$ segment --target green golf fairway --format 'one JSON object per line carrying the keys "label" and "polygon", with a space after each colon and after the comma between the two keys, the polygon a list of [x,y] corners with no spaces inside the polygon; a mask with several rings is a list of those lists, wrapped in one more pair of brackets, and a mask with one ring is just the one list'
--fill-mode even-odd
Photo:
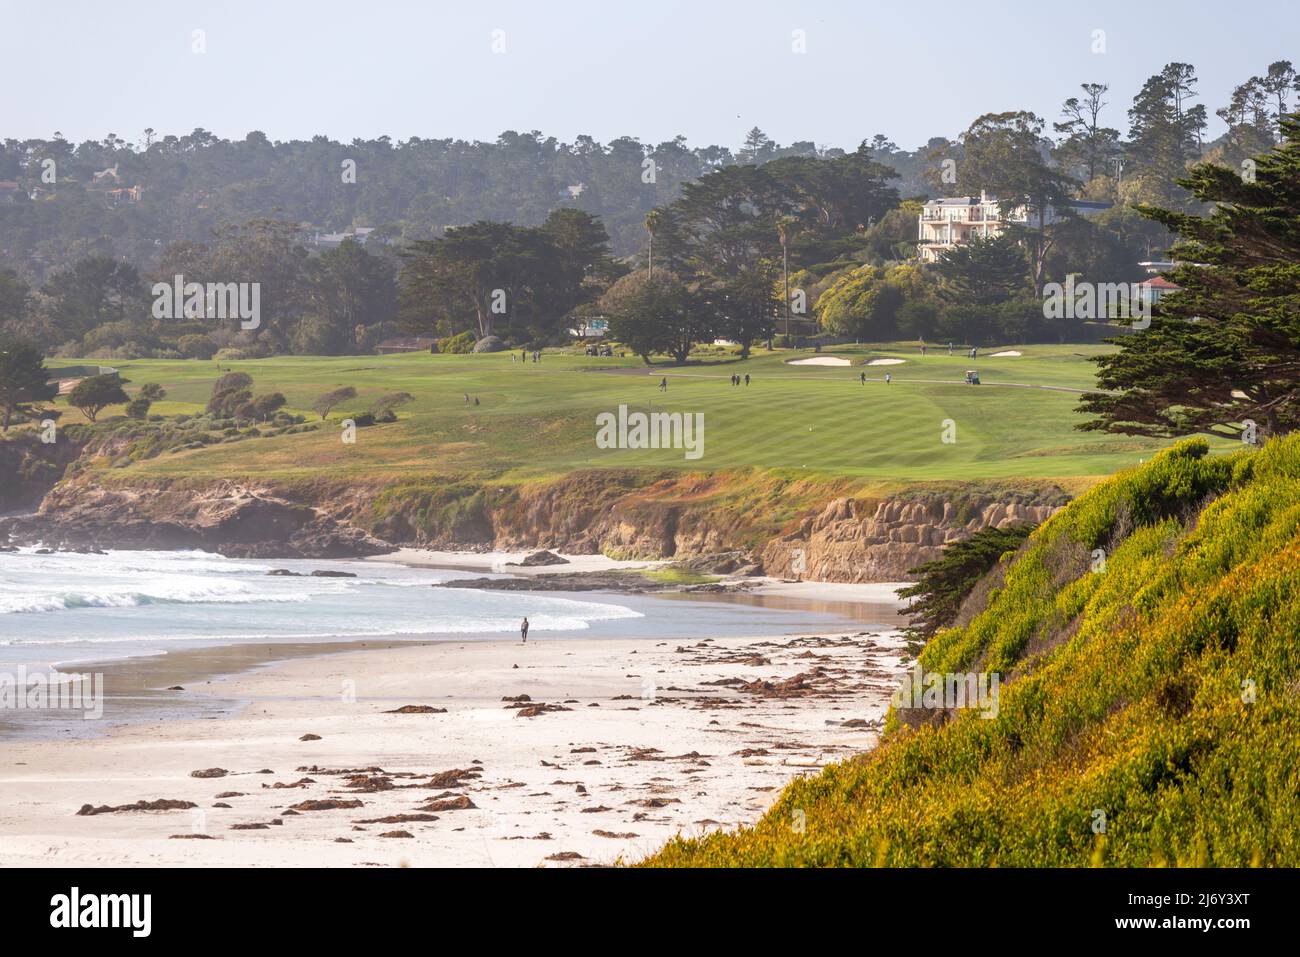
{"label": "green golf fairway", "polygon": [[[992,357],[986,349],[977,360],[933,346],[924,357],[914,345],[836,347],[820,355],[848,359],[851,365],[794,365],[789,360],[814,358],[812,350],[756,350],[749,361],[716,349],[682,367],[552,352],[537,363],[512,360],[511,353],[442,356],[423,353],[368,357],[287,357],[220,363],[220,369],[251,374],[255,394],[283,391],[290,410],[320,420],[310,409],[318,395],[341,386],[354,386],[359,396],[334,408],[324,429],[170,453],[133,463],[117,474],[286,478],[361,476],[371,478],[493,474],[507,480],[552,476],[581,468],[645,468],[702,471],[750,467],[894,482],[1012,477],[1091,480],[1137,463],[1169,443],[1158,440],[1076,431],[1078,392],[1092,387],[1095,367],[1086,357],[1111,348],[1098,345],[1012,346],[1021,356]],[[703,456],[688,461],[682,449],[602,449],[595,446],[596,416],[624,405],[632,410],[704,414]],[[190,360],[118,362],[131,392],[147,382],[161,383],[169,395],[152,410],[165,415],[201,411],[219,374],[218,363]],[[415,400],[398,408],[399,422],[359,429],[355,445],[340,441],[340,420],[365,410],[379,395],[407,391]],[[983,385],[963,384],[967,369],[977,369]],[[751,385],[732,386],[731,374],[751,375]],[[947,419],[955,429],[956,442],[944,442]],[[902,360],[895,364],[867,365],[873,358]],[[64,422],[81,420],[74,409]]]}

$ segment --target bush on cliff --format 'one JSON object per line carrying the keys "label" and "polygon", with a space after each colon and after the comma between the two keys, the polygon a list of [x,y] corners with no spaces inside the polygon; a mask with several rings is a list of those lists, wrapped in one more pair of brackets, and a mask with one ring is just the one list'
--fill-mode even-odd
{"label": "bush on cliff", "polygon": [[929,640],[940,628],[954,625],[964,604],[977,585],[999,561],[1014,553],[1036,526],[1027,522],[1003,527],[989,526],[974,533],[969,538],[948,544],[940,558],[909,570],[908,574],[917,578],[913,584],[898,591],[899,597],[912,599],[905,611],[911,617],[906,633],[914,641]]}
{"label": "bush on cliff", "polygon": [[1300,441],[1299,433],[1256,449],[1210,458],[1203,440],[1189,440],[1095,487],[1036,529],[989,594],[987,608],[965,626],[939,631],[919,659],[925,673],[998,673],[1002,681],[994,718],[975,710],[943,712],[913,728],[893,711],[878,749],[790,785],[770,812],[754,828],[692,840],[675,840],[648,862],[661,865],[1300,866]]}

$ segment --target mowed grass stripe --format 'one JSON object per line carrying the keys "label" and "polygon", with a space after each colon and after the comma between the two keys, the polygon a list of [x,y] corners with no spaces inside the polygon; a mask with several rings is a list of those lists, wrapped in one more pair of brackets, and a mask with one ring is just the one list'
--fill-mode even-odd
{"label": "mowed grass stripe", "polygon": [[[749,361],[702,360],[683,367],[645,367],[640,360],[547,353],[540,363],[511,361],[508,354],[456,356],[286,357],[227,363],[146,359],[116,363],[135,388],[154,381],[169,389],[161,413],[201,411],[220,372],[242,370],[254,377],[254,393],[283,392],[291,409],[317,419],[310,407],[319,395],[338,386],[353,386],[360,396],[339,406],[321,431],[241,441],[141,460],[114,472],[126,475],[287,478],[376,475],[418,478],[490,473],[504,481],[550,476],[588,467],[641,467],[698,470],[755,467],[903,482],[971,478],[1093,478],[1130,466],[1168,444],[1164,441],[1076,431],[1078,395],[1044,389],[963,385],[965,368],[976,368],[988,383],[1000,381],[1074,389],[1090,388],[1095,367],[1085,356],[1111,347],[1075,345],[1017,347],[1024,356],[970,361],[964,354],[920,356],[913,346],[837,347],[825,353],[850,357],[852,367],[790,366],[785,359],[814,353],[757,350]],[[604,450],[596,447],[596,416],[624,404],[633,410],[704,413],[704,457],[688,461],[681,450]],[[339,442],[339,420],[363,411],[381,394],[408,391],[415,400],[398,408],[400,422],[360,430],[354,447]],[[956,444],[941,442],[944,419],[956,422]],[[863,361],[883,357],[903,358],[901,366],[863,366]],[[751,374],[751,385],[731,386],[731,373]],[[70,410],[64,422],[77,422],[80,414]],[[657,389],[666,375],[668,391]]]}

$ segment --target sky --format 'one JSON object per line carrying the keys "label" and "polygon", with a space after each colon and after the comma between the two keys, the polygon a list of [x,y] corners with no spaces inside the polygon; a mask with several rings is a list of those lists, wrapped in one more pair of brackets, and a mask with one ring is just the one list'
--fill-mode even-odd
{"label": "sky", "polygon": [[911,150],[934,136],[956,136],[981,113],[1028,109],[1051,122],[1084,81],[1110,84],[1105,123],[1126,130],[1126,110],[1144,80],[1172,60],[1195,65],[1214,138],[1224,127],[1214,115],[1234,87],[1280,58],[1300,63],[1300,9],[1294,0],[1143,2],[1028,0],[552,0],[259,0],[118,0],[0,1],[0,138],[48,137],[58,130],[69,140],[102,139],[109,133],[139,143],[145,128],[180,136],[199,126],[228,139],[259,129],[274,141],[323,135],[340,141],[381,136],[494,140],[502,130],[537,131],[570,142],[581,133],[603,142],[625,134],[653,144],[684,134],[690,146],[737,145],[754,125],[782,144],[802,139],[849,149],[878,132]]}

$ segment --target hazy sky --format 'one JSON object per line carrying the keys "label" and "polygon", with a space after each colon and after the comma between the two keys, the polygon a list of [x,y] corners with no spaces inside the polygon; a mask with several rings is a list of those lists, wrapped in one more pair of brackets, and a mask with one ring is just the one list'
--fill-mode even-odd
{"label": "hazy sky", "polygon": [[[1126,129],[1125,111],[1144,79],[1173,59],[1194,63],[1209,114],[1225,103],[1232,87],[1281,58],[1300,62],[1300,7],[1295,0],[1149,2],[997,0],[784,0],[461,0],[259,0],[0,1],[0,138],[47,136],[58,130],[74,142],[113,133],[136,143],[145,127],[181,135],[199,126],[228,138],[259,128],[275,141],[324,134],[343,141],[380,135],[493,139],[504,129],[535,130],[569,141],[582,132],[604,141],[624,134],[655,143],[683,133],[691,144],[736,146],[755,124],[782,143],[803,140],[849,148],[878,131],[910,149],[934,135],[956,135],[982,112],[1029,108],[1050,121],[1083,81],[1110,83],[1108,124]],[[203,30],[207,52],[193,52],[195,30]],[[1105,53],[1093,53],[1096,30],[1104,31]],[[807,52],[795,54],[796,31],[802,31]],[[1223,128],[1213,117],[1211,137]]]}

